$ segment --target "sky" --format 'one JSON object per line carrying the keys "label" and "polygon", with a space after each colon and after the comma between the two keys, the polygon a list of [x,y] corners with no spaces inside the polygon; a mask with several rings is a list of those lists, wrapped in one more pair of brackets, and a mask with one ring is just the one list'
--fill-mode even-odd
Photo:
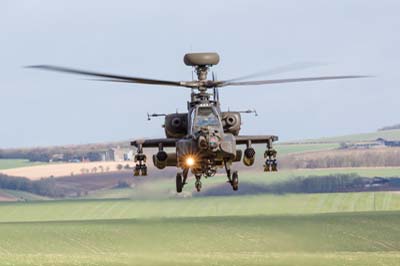
{"label": "sky", "polygon": [[363,74],[375,77],[366,79],[311,82],[242,87],[227,87],[220,90],[222,108],[233,110],[257,109],[259,116],[243,115],[242,134],[276,134],[284,141],[375,131],[382,126],[399,123],[400,78],[398,72],[400,68],[400,1],[384,1],[340,0],[332,1],[312,0],[250,1],[218,1],[214,0],[192,1],[153,1],[99,1],[1,0],[0,5],[0,148],[92,143],[125,140],[146,137],[163,137],[162,119],[147,120],[146,113],[184,112],[191,92],[185,88],[99,82],[87,80],[83,77],[23,68],[28,65],[51,64],[134,76],[173,80],[191,80],[191,69],[183,64],[183,55],[188,52],[219,52],[221,59],[219,65],[212,67],[219,79],[223,80],[293,64],[316,66],[295,71],[262,77],[262,79],[289,78],[325,75],[342,75]]}

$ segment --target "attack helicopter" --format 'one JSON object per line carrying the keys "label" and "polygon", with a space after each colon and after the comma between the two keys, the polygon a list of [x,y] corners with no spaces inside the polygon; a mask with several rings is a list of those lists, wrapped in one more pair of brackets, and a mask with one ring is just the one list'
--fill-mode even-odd
{"label": "attack helicopter", "polygon": [[[219,168],[224,168],[229,183],[235,192],[239,187],[239,179],[238,172],[232,168],[233,163],[243,161],[245,166],[253,166],[256,154],[253,144],[266,144],[263,168],[265,172],[277,172],[277,152],[273,147],[273,143],[279,140],[277,135],[240,135],[241,125],[241,113],[250,113],[254,111],[221,111],[218,89],[229,86],[239,86],[260,85],[340,79],[362,78],[367,76],[356,75],[338,76],[327,76],[283,79],[255,80],[248,81],[253,75],[227,80],[217,80],[213,74],[211,79],[207,79],[210,68],[218,64],[220,60],[218,53],[189,53],[184,55],[184,63],[193,68],[198,80],[184,81],[175,81],[152,79],[103,73],[56,66],[48,65],[38,65],[29,67],[46,70],[70,73],[95,77],[102,81],[132,83],[151,85],[171,86],[182,87],[191,89],[191,97],[187,104],[187,112],[166,114],[148,114],[148,120],[152,117],[164,117],[165,138],[132,140],[131,145],[136,147],[134,175],[147,176],[147,158],[143,148],[158,148],[157,153],[153,155],[153,165],[159,169],[167,167],[175,167],[180,169],[176,175],[176,190],[179,194],[187,183],[189,172],[193,174],[196,180],[195,185],[196,190],[200,191],[202,187],[201,178],[213,177]],[[166,152],[163,148],[175,148],[175,152]],[[238,147],[244,145],[244,151]]]}

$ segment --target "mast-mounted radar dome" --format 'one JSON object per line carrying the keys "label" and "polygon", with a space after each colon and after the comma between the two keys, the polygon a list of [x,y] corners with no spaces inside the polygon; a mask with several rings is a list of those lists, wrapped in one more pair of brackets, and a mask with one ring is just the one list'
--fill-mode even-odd
{"label": "mast-mounted radar dome", "polygon": [[207,66],[216,65],[218,64],[220,59],[218,54],[216,53],[186,53],[184,57],[184,63],[189,66]]}

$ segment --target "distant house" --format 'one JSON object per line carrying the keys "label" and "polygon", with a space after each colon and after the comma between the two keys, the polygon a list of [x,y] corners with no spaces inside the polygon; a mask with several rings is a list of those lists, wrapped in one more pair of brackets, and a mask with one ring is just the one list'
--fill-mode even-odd
{"label": "distant house", "polygon": [[388,147],[400,147],[400,141],[398,140],[386,140],[382,138],[379,138],[376,140],[379,144],[380,143]]}
{"label": "distant house", "polygon": [[59,162],[64,160],[64,154],[53,154],[50,159],[49,162]]}
{"label": "distant house", "polygon": [[100,157],[101,159],[99,160],[104,161],[113,161],[114,159],[113,152],[111,149],[100,153]]}
{"label": "distant house", "polygon": [[134,151],[132,150],[127,151],[124,155],[124,159],[125,161],[129,161],[133,159],[134,157]]}
{"label": "distant house", "polygon": [[119,161],[117,162],[124,161],[124,150],[119,147],[113,149],[114,155],[114,161]]}
{"label": "distant house", "polygon": [[367,149],[384,147],[384,144],[381,143],[377,141],[362,141],[364,142],[346,143],[342,144],[342,147],[345,149]]}
{"label": "distant house", "polygon": [[122,149],[119,147],[115,148],[112,148],[106,151],[101,154],[102,161],[115,161],[119,162],[132,160],[133,156],[133,152],[132,150],[128,150]]}

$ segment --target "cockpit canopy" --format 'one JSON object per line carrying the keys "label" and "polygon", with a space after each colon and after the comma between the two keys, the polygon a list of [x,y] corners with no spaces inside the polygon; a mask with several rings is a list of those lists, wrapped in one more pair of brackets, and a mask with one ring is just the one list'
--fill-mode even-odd
{"label": "cockpit canopy", "polygon": [[211,127],[216,129],[219,130],[222,128],[221,121],[219,117],[218,113],[215,107],[209,106],[203,107],[205,106],[200,106],[191,112],[191,128],[193,133],[197,132],[201,130],[201,128],[207,127]]}

